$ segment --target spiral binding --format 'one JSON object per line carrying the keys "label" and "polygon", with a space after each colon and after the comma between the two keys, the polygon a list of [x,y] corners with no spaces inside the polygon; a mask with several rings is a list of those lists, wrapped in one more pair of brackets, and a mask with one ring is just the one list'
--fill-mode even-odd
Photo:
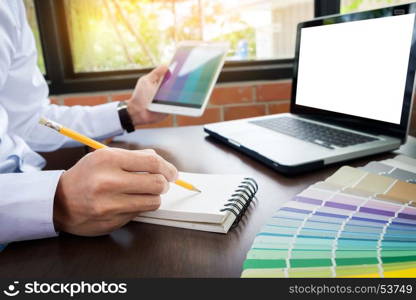
{"label": "spiral binding", "polygon": [[239,223],[246,211],[250,205],[258,190],[258,185],[256,181],[252,178],[244,178],[244,179],[235,191],[231,196],[231,197],[224,206],[224,208],[220,210],[221,212],[225,211],[229,211],[236,216],[236,219],[231,227],[236,227]]}

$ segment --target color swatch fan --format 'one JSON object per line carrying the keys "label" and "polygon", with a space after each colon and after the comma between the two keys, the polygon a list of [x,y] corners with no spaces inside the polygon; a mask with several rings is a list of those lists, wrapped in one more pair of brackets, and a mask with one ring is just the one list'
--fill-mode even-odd
{"label": "color swatch fan", "polygon": [[[416,184],[368,172],[364,169],[357,169],[349,167],[343,167],[325,181],[314,184],[279,209],[268,223],[256,237],[244,263],[242,277],[416,277]],[[416,174],[405,173],[406,176],[415,178]]]}

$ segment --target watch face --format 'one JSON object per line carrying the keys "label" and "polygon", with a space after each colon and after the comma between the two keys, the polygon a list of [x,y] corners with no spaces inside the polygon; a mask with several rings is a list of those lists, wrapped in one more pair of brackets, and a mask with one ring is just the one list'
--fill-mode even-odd
{"label": "watch face", "polygon": [[125,108],[127,108],[127,103],[124,101],[120,101],[117,107],[118,109],[119,110]]}

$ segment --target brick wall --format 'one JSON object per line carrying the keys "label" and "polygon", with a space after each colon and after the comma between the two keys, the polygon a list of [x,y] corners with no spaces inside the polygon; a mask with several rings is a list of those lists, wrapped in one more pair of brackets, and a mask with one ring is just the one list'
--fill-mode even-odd
{"label": "brick wall", "polygon": [[[151,128],[196,125],[235,119],[287,112],[289,111],[291,88],[291,81],[284,80],[282,81],[268,81],[226,84],[218,84],[214,90],[207,108],[204,114],[198,118],[174,115],[167,118],[159,123],[150,125],[142,126],[142,128]],[[71,106],[74,105],[95,105],[115,101],[125,100],[130,97],[131,90],[114,91],[84,94],[77,94],[55,95],[51,96],[52,103]],[[416,105],[414,106],[412,117],[411,134],[416,136]]]}
{"label": "brick wall", "polygon": [[[289,111],[291,81],[277,81],[263,82],[255,82],[234,84],[220,84],[216,86],[213,92],[207,108],[202,116],[198,118],[174,115],[157,124],[142,126],[144,128],[164,127],[196,125],[248,117],[252,117]],[[113,101],[127,100],[130,96],[131,90],[124,91],[114,91],[84,94],[77,94],[55,95],[51,96],[52,103],[71,106],[74,105],[95,105]]]}

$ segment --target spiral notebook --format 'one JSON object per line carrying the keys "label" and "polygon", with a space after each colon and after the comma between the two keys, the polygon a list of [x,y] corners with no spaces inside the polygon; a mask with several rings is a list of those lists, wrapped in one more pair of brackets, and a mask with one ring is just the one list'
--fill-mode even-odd
{"label": "spiral notebook", "polygon": [[231,227],[237,226],[253,199],[257,191],[258,186],[254,179],[240,175],[222,175],[200,174],[180,172],[179,176],[181,179],[191,183],[200,189],[201,193],[190,191],[171,183],[169,192],[163,196],[159,210],[141,213],[134,221],[191,229],[221,233],[227,233]]}

